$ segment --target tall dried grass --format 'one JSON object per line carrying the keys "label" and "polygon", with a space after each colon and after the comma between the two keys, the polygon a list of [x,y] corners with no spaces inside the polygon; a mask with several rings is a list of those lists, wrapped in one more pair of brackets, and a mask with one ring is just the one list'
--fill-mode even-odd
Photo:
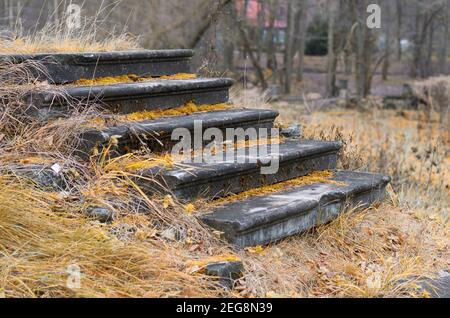
{"label": "tall dried grass", "polygon": [[[98,11],[88,17],[81,17],[80,25],[77,27],[72,27],[67,21],[69,17],[66,9],[69,4],[62,4],[66,6],[57,9],[65,12],[59,21],[46,23],[42,28],[33,30],[27,33],[22,30],[20,20],[16,21],[13,29],[0,35],[0,54],[25,54],[48,53],[98,52],[130,50],[141,49],[137,38],[126,32],[126,29],[121,30],[111,29],[108,20],[118,3],[114,2],[108,5],[102,3],[99,8]],[[50,12],[49,16],[56,14]]]}
{"label": "tall dried grass", "polygon": [[[182,271],[186,257],[183,252],[159,241],[122,242],[109,233],[108,229],[90,221],[80,214],[58,208],[60,203],[57,198],[21,184],[17,179],[9,180],[3,177],[0,180],[0,295],[8,297],[153,297],[189,295],[204,296],[213,296],[218,294],[203,277],[189,275]],[[71,265],[75,265],[81,269],[81,284],[79,289],[68,289],[67,281],[70,277],[68,271]]]}

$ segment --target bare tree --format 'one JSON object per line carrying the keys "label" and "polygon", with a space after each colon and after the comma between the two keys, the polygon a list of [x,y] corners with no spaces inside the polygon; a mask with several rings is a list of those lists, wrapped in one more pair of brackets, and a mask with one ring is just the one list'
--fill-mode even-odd
{"label": "bare tree", "polygon": [[392,3],[391,1],[387,1],[385,4],[384,18],[386,19],[383,24],[385,32],[384,33],[384,60],[382,68],[382,78],[385,82],[388,78],[388,76],[390,64],[391,46],[392,38],[392,28],[391,23],[390,23],[393,9],[391,5]]}
{"label": "bare tree", "polygon": [[375,52],[375,42],[376,38],[372,29],[366,27],[366,9],[368,5],[368,0],[350,0],[350,5],[354,22],[357,26],[355,29],[355,39],[356,47],[355,78],[357,94],[360,98],[365,97],[370,94],[371,91],[372,79],[375,72],[382,60],[381,58],[374,62]]}
{"label": "bare tree", "polygon": [[402,58],[402,37],[403,17],[403,5],[402,0],[396,0],[396,4],[397,24],[396,32],[397,50],[397,59],[400,61]]}
{"label": "bare tree", "polygon": [[284,83],[284,90],[286,94],[290,94],[291,90],[292,82],[292,74],[293,54],[293,50],[294,46],[293,46],[294,16],[295,14],[294,9],[293,0],[288,0],[287,9],[287,24],[285,34],[284,65],[285,76]]}
{"label": "bare tree", "polygon": [[336,17],[338,10],[338,1],[333,0],[329,0],[328,3],[328,53],[326,90],[329,97],[332,97],[336,95],[336,77],[337,59],[335,49],[335,31]]}
{"label": "bare tree", "polygon": [[303,81],[304,65],[305,47],[306,39],[307,17],[307,0],[298,0],[299,4],[295,20],[295,27],[296,29],[294,33],[296,40],[295,49],[297,50],[298,56],[297,79],[299,81]]}

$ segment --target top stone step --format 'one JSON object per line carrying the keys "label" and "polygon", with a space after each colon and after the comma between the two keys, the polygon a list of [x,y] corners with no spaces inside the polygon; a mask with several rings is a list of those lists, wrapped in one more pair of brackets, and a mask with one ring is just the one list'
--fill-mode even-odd
{"label": "top stone step", "polygon": [[51,53],[27,55],[0,55],[0,61],[5,61],[11,63],[17,64],[29,61],[35,61],[40,63],[46,68],[46,72],[30,69],[31,74],[36,78],[40,80],[45,80],[55,84],[62,84],[74,82],[80,79],[90,79],[111,76],[111,77],[126,74],[134,74],[138,76],[154,76],[171,75],[179,73],[191,73],[191,67],[190,63],[194,52],[191,50],[152,50],[130,51],[105,52],[89,53]]}

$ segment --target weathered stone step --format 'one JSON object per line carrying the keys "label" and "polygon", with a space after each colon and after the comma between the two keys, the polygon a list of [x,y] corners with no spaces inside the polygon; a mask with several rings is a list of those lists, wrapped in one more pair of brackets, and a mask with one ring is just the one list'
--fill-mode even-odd
{"label": "weathered stone step", "polygon": [[[229,79],[214,79],[198,78],[200,79],[178,80],[162,80],[134,83],[94,86],[69,87],[65,92],[70,98],[76,101],[84,102],[91,101],[99,104],[104,108],[115,113],[124,114],[147,110],[172,108],[183,105],[189,102],[194,102],[199,105],[206,104],[216,104],[228,102],[229,96],[229,88],[233,85],[233,80]],[[25,99],[27,104],[31,106],[30,109],[35,109],[36,115],[43,119],[51,117],[55,117],[67,115],[71,108],[67,101],[67,98],[61,97],[61,93],[49,90],[47,91],[35,91],[29,94]]]}
{"label": "weathered stone step", "polygon": [[193,54],[193,50],[143,50],[141,51],[103,52],[93,53],[70,53],[48,54],[22,55],[0,55],[0,60],[8,61],[17,64],[28,60],[40,62],[46,68],[46,72],[39,72],[30,68],[31,73],[35,78],[57,84],[70,83],[83,78],[88,79],[110,76],[116,76],[126,74],[134,74],[140,76],[153,76],[170,75],[178,73],[189,73],[191,68],[190,63]]}
{"label": "weathered stone step", "polygon": [[88,130],[83,133],[80,138],[81,142],[79,149],[82,155],[90,154],[93,149],[101,150],[110,145],[112,136],[119,142],[110,152],[111,154],[118,155],[124,154],[132,150],[139,149],[143,143],[151,150],[155,152],[159,152],[170,149],[177,141],[171,141],[173,131],[178,128],[184,128],[193,133],[196,127],[202,133],[209,128],[218,128],[224,131],[228,128],[241,128],[246,129],[251,127],[256,129],[263,128],[269,129],[273,127],[274,122],[279,113],[271,110],[249,109],[229,109],[223,110],[194,113],[186,116],[166,117],[158,119],[124,123],[113,127],[109,127],[101,130]]}
{"label": "weathered stone step", "polygon": [[338,217],[348,202],[353,206],[366,207],[385,198],[385,188],[390,181],[389,177],[379,174],[338,171],[331,180],[345,183],[345,185],[338,185],[330,183],[319,183],[307,185],[302,185],[275,193],[261,196],[252,197],[217,208],[212,212],[200,217],[203,222],[215,229],[224,233],[225,238],[230,242],[241,247],[264,245],[271,243],[295,234],[301,233],[319,225],[324,224]]}
{"label": "weathered stone step", "polygon": [[[245,153],[239,153],[243,149],[238,149],[233,158],[228,162],[223,160],[212,163],[203,162],[199,163],[186,163],[180,166],[145,169],[136,173],[142,177],[136,181],[146,190],[150,192],[163,192],[168,188],[178,198],[184,201],[199,198],[211,199],[242,192],[262,185],[273,184],[308,174],[313,171],[331,169],[335,169],[341,144],[337,142],[287,140],[279,145],[279,149],[269,150],[267,154],[255,152],[259,146],[253,146],[245,148]],[[271,158],[273,159],[272,164],[275,169],[273,174],[263,174],[263,169],[271,173],[269,167]],[[148,182],[149,178],[153,178],[158,182]],[[276,160],[279,166],[277,170]]]}

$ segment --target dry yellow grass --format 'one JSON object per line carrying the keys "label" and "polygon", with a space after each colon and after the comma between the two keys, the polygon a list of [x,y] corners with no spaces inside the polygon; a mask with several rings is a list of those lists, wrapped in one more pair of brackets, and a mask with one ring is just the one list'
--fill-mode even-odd
{"label": "dry yellow grass", "polygon": [[[192,231],[179,241],[168,241],[161,238],[162,229],[152,226],[151,216],[124,212],[110,225],[100,225],[87,219],[78,212],[79,206],[57,197],[28,188],[22,184],[1,178],[0,187],[0,249],[3,256],[0,260],[1,279],[0,292],[7,297],[81,297],[85,296],[104,297],[230,296],[235,297],[268,296],[280,295],[290,297],[322,297],[339,296],[364,297],[427,296],[416,291],[416,275],[429,275],[446,266],[449,258],[448,222],[438,215],[426,211],[412,210],[385,205],[357,214],[346,214],[334,222],[308,234],[289,239],[267,248],[251,249],[234,254],[226,246],[207,234],[198,237]],[[213,282],[200,274],[205,263],[224,259],[235,260],[239,258],[245,263],[246,275],[241,279],[235,292],[229,294],[211,287]],[[74,290],[67,288],[68,266],[76,264],[82,272],[81,288]],[[104,183],[106,179],[102,177],[103,182],[97,184],[102,190],[90,187],[90,191],[108,201],[106,189],[116,196],[129,195],[129,190],[115,190]],[[180,214],[173,224],[182,223],[183,217],[194,218]],[[163,209],[162,202],[152,198],[154,204]],[[167,212],[178,209],[174,206],[167,206]]]}
{"label": "dry yellow grass", "polygon": [[0,37],[0,54],[25,54],[48,53],[65,53],[88,52],[104,52],[142,49],[139,44],[137,38],[123,31],[119,32],[111,31],[110,27],[103,25],[107,18],[110,14],[113,7],[101,9],[93,15],[93,19],[83,19],[78,28],[71,28],[64,18],[57,22],[48,22],[40,29],[29,35],[25,35],[21,32],[20,23],[16,23],[16,29],[9,30],[9,35]]}
{"label": "dry yellow grass", "polygon": [[78,35],[62,34],[54,36],[53,34],[49,35],[41,34],[38,38],[34,37],[21,37],[10,39],[0,39],[0,54],[27,54],[50,53],[67,53],[90,52],[106,52],[113,51],[136,50],[140,48],[135,39],[125,34],[117,37],[100,41],[96,41],[92,35],[86,34],[82,36]]}
{"label": "dry yellow grass", "polygon": [[246,253],[245,264],[249,273],[245,281],[243,295],[281,295],[287,297],[423,297],[427,296],[417,291],[417,279],[423,275],[433,275],[437,270],[448,267],[449,251],[449,223],[436,215],[425,211],[417,211],[393,207],[389,205],[384,205],[356,214],[344,214],[339,219],[308,234],[288,239],[279,244],[271,246],[259,253]]}

